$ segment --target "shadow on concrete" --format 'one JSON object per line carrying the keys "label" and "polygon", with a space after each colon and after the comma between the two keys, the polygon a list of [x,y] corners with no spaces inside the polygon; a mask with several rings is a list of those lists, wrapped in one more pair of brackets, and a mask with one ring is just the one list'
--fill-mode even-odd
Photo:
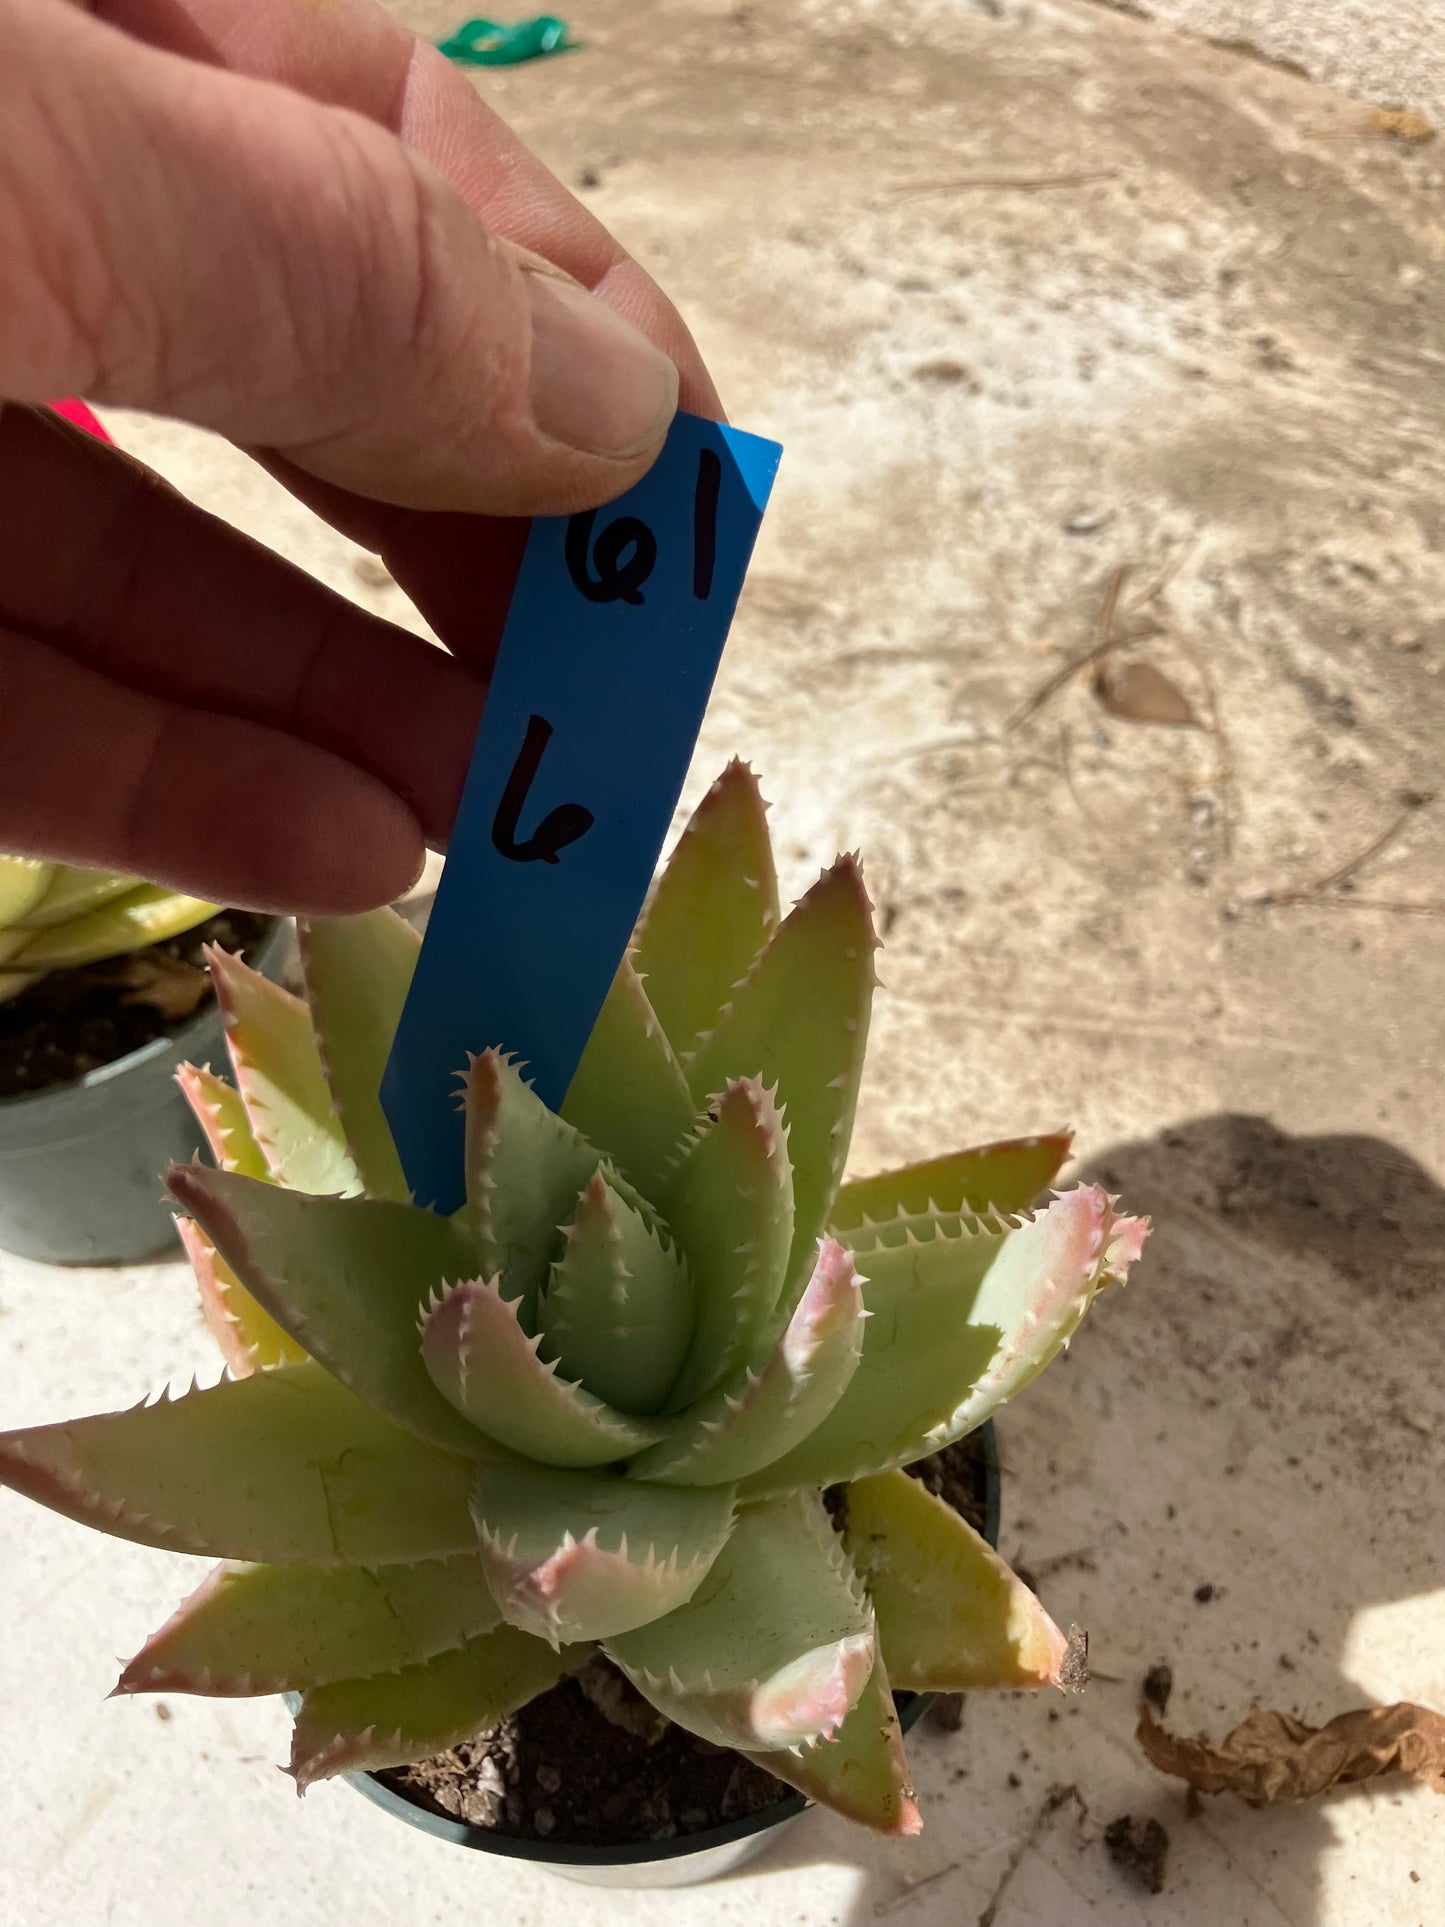
{"label": "shadow on concrete", "polygon": [[[1005,1554],[1040,1573],[1040,1590],[1058,1618],[1077,1614],[1093,1627],[1097,1675],[1076,1722],[1018,1699],[972,1703],[956,1737],[920,1732],[909,1744],[928,1826],[922,1843],[876,1842],[812,1814],[751,1869],[853,1865],[862,1879],[842,1919],[850,1927],[897,1919],[908,1927],[1116,1927],[1147,1919],[1155,1927],[1316,1927],[1325,1917],[1320,1867],[1344,1830],[1363,1829],[1367,1853],[1370,1791],[1345,1791],[1303,1806],[1253,1811],[1226,1796],[1188,1818],[1180,1787],[1155,1773],[1132,1742],[1134,1708],[1145,1665],[1167,1658],[1177,1682],[1170,1722],[1219,1737],[1255,1700],[1317,1720],[1376,1697],[1349,1674],[1346,1645],[1359,1612],[1436,1588],[1441,1431],[1427,1422],[1438,1368],[1439,1325],[1424,1316],[1445,1267],[1445,1191],[1392,1144],[1367,1136],[1288,1136],[1260,1117],[1227,1114],[1192,1120],[1094,1158],[1077,1176],[1102,1183],[1156,1221],[1149,1256],[1124,1300],[1086,1322],[1068,1358],[1002,1418]],[[1123,1812],[1160,1819],[1172,1838],[1164,1892],[1150,1897],[1111,1866],[1099,1835]],[[987,1910],[1012,1849],[1026,1839],[1053,1783],[1080,1792],[1040,1822],[991,1916]],[[1400,1867],[1398,1927],[1424,1927],[1433,1905]],[[1096,1548],[1077,1560],[1053,1557],[1067,1534]],[[1049,1480],[1061,1464],[1067,1502],[1050,1506]]]}

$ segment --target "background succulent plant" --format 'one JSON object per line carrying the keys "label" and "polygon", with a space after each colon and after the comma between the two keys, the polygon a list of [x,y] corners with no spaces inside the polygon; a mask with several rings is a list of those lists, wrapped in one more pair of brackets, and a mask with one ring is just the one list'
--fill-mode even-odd
{"label": "background succulent plant", "polygon": [[168,940],[216,916],[219,906],[120,874],[0,854],[0,1003],[13,997],[50,970],[94,963]]}
{"label": "background succulent plant", "polygon": [[[377,1096],[415,958],[417,937],[390,911],[303,927],[304,1003],[219,953],[211,961],[236,1083],[190,1068],[182,1078],[218,1161],[170,1174],[204,1304],[233,1376],[156,1405],[0,1437],[0,1477],[57,1509],[123,1537],[225,1560],[124,1670],[121,1689],[302,1694],[290,1766],[300,1787],[338,1771],[414,1761],[473,1734],[603,1650],[660,1712],[711,1741],[739,1748],[811,1796],[886,1832],[918,1830],[891,1691],[1057,1682],[1066,1642],[1038,1602],[968,1524],[899,1469],[978,1427],[1065,1344],[1099,1287],[1126,1273],[1146,1229],[1088,1186],[1030,1208],[1068,1152],[1064,1136],[1023,1138],[842,1185],[870,1011],[876,941],[857,863],[842,857],[781,921],[763,806],[750,772],[734,763],[706,796],[655,891],[558,1116],[544,1107],[514,1060],[488,1047],[464,1069],[467,1203],[449,1218],[413,1204]],[[842,1484],[841,1530],[821,1495]]]}

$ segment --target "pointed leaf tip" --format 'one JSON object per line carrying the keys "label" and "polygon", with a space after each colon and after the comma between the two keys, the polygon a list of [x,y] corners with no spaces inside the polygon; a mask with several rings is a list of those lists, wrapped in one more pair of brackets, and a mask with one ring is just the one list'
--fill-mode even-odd
{"label": "pointed leaf tip", "polygon": [[963,1150],[842,1185],[830,1215],[830,1228],[860,1251],[873,1243],[901,1241],[910,1230],[923,1237],[933,1223],[956,1231],[960,1217],[992,1210],[1010,1213],[1031,1210],[1057,1176],[1071,1149],[1071,1134],[1063,1132],[1006,1140]]}
{"label": "pointed leaf tip", "polygon": [[774,1323],[793,1242],[793,1184],[786,1134],[774,1095],[757,1077],[745,1076],[729,1082],[658,1198],[665,1217],[683,1249],[697,1294],[697,1313],[685,1361],[667,1402],[678,1411],[731,1376]]}
{"label": "pointed leaf tip", "polygon": [[431,1291],[469,1276],[477,1260],[461,1224],[390,1200],[314,1196],[195,1165],[174,1167],[168,1180],[172,1193],[199,1222],[244,1288],[293,1339],[352,1390],[402,1425],[445,1449],[465,1453],[482,1449],[482,1443],[432,1384],[418,1353],[415,1319]]}
{"label": "pointed leaf tip", "polygon": [[643,1195],[651,1195],[691,1123],[693,1108],[687,1081],[630,957],[623,958],[560,1109],[560,1116],[578,1129]]}
{"label": "pointed leaf tip", "polygon": [[539,1309],[538,1322],[543,1342],[564,1377],[581,1381],[589,1391],[621,1412],[646,1416],[658,1412],[676,1380],[694,1324],[694,1284],[674,1247],[662,1239],[652,1221],[616,1190],[616,1174],[598,1172],[584,1192],[575,1217],[563,1233],[563,1246]]}
{"label": "pointed leaf tip", "polygon": [[630,1455],[658,1438],[658,1425],[617,1412],[540,1358],[538,1340],[529,1336],[520,1323],[518,1301],[503,1298],[498,1279],[465,1281],[448,1291],[424,1311],[421,1321],[421,1358],[432,1383],[451,1406],[487,1436],[545,1465],[576,1467],[601,1465]]}
{"label": "pointed leaf tip", "polygon": [[373,1771],[414,1762],[458,1744],[522,1706],[567,1673],[586,1663],[591,1649],[580,1646],[559,1655],[536,1639],[505,1625],[425,1663],[395,1671],[321,1686],[305,1694],[297,1716],[289,1769],[300,1793],[319,1780],[349,1771]]}
{"label": "pointed leaf tip", "polygon": [[1060,1685],[1068,1641],[1030,1590],[971,1526],[915,1479],[895,1469],[848,1485],[845,1538],[875,1607],[883,1653],[895,1685],[912,1690],[958,1691]]}
{"label": "pointed leaf tip", "polygon": [[386,1564],[476,1550],[466,1502],[476,1463],[438,1451],[393,1425],[314,1363],[272,1369],[124,1411],[0,1435],[0,1481],[60,1513],[115,1536],[170,1550],[265,1563]]}
{"label": "pointed leaf tip", "polygon": [[523,1323],[533,1327],[536,1305],[561,1242],[557,1227],[571,1221],[580,1194],[599,1168],[600,1154],[579,1131],[548,1109],[525,1078],[523,1067],[508,1054],[493,1047],[472,1059],[465,1074],[467,1212],[481,1257],[480,1272],[483,1277],[501,1276],[507,1296],[520,1300]]}
{"label": "pointed leaf tip", "polygon": [[[799,1447],[749,1480],[747,1490],[766,1493],[797,1484],[827,1484],[910,1463],[976,1428],[1035,1377],[1067,1342],[1101,1287],[1117,1278],[1111,1267],[1112,1207],[1102,1188],[1084,1186],[1063,1194],[1020,1223],[976,1224],[949,1235],[877,1246],[859,1255],[866,1307],[873,1315],[864,1327],[863,1358],[837,1405]],[[1120,1263],[1126,1261],[1139,1236],[1131,1227],[1124,1232]]]}
{"label": "pointed leaf tip", "polygon": [[718,1745],[781,1750],[836,1731],[863,1690],[874,1662],[874,1631],[870,1609],[817,1494],[801,1492],[743,1510],[710,1575],[690,1603],[621,1637],[607,1639],[607,1650],[647,1699],[674,1721]]}
{"label": "pointed leaf tip", "polygon": [[679,1416],[669,1436],[633,1464],[634,1474],[673,1483],[699,1485],[743,1479],[767,1466],[808,1436],[838,1401],[857,1368],[862,1349],[863,1283],[850,1252],[831,1238],[820,1239],[816,1269],[772,1354],[722,1384]]}
{"label": "pointed leaf tip", "polygon": [[810,889],[775,932],[709,1034],[702,1039],[686,1067],[693,1094],[701,1105],[735,1078],[753,1077],[774,1088],[787,1128],[787,1150],[792,1169],[794,1225],[786,1278],[799,1288],[811,1269],[816,1242],[831,1210],[851,1137],[872,999],[874,935],[869,906],[856,862],[843,856]]}
{"label": "pointed leaf tip", "polygon": [[911,1782],[891,1686],[881,1655],[876,1654],[870,1677],[851,1712],[833,1737],[791,1751],[749,1752],[744,1755],[817,1803],[827,1806],[844,1817],[890,1837],[913,1838],[922,1832],[923,1824]]}
{"label": "pointed leaf tip", "polygon": [[308,1353],[288,1335],[242,1285],[205,1232],[193,1219],[182,1217],[176,1220],[177,1231],[195,1276],[203,1315],[234,1377],[240,1378],[277,1364],[302,1362]]}
{"label": "pointed leaf tip", "polygon": [[720,1010],[767,941],[778,921],[777,883],[763,800],[750,767],[734,758],[700,802],[661,875],[637,929],[635,962],[653,1007],[673,1048],[682,1057],[716,1024]]}
{"label": "pointed leaf tip", "polygon": [[692,1492],[587,1471],[562,1471],[522,1464],[484,1467],[474,1492],[473,1511],[489,1585],[507,1621],[554,1643],[605,1637],[641,1626],[691,1599],[731,1531],[733,1488],[720,1486]]}
{"label": "pointed leaf tip", "polygon": [[274,1178],[293,1189],[319,1195],[353,1195],[362,1187],[333,1105],[306,1003],[212,944],[205,952],[239,1092],[249,1117],[252,1133]]}
{"label": "pointed leaf tip", "polygon": [[308,999],[324,1073],[347,1145],[368,1194],[406,1201],[410,1195],[380,1099],[382,1078],[416,964],[422,939],[410,923],[393,909],[384,907],[358,916],[298,919],[299,946]]}
{"label": "pointed leaf tip", "polygon": [[449,1558],[376,1567],[228,1565],[218,1566],[123,1670],[117,1693],[180,1691],[213,1696],[249,1696],[307,1689],[327,1682],[389,1671],[429,1659],[495,1629],[501,1622],[475,1552]]}
{"label": "pointed leaf tip", "polygon": [[220,1168],[258,1179],[267,1179],[270,1174],[266,1159],[254,1136],[240,1093],[207,1068],[184,1063],[176,1073],[177,1082],[206,1138],[214,1160]]}

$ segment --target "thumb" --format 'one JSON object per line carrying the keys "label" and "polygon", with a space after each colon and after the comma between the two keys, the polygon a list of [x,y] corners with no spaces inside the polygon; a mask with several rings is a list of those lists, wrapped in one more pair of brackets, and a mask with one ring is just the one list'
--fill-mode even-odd
{"label": "thumb", "polygon": [[7,299],[0,307],[0,397],[36,402],[65,391],[183,417],[246,444],[274,449],[322,480],[401,506],[518,515],[571,512],[616,496],[651,465],[676,408],[677,374],[670,360],[620,315],[563,274],[492,235],[443,178],[377,123],[269,83],[202,66],[149,47],[52,0],[8,0],[0,21],[0,257],[7,261]]}

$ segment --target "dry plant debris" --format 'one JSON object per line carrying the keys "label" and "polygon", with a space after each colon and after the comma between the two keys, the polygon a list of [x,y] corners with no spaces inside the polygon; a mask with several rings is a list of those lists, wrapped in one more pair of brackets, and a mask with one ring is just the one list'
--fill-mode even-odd
{"label": "dry plant debris", "polygon": [[209,980],[205,971],[181,959],[172,957],[157,948],[137,953],[130,961],[121,979],[126,991],[125,1003],[146,1005],[156,1010],[169,1022],[179,1022],[194,1013],[209,988]]}
{"label": "dry plant debris", "polygon": [[1421,146],[1433,140],[1438,130],[1424,114],[1416,110],[1394,107],[1377,107],[1366,117],[1365,126],[1367,132]]}
{"label": "dry plant debris", "polygon": [[1398,1774],[1445,1794],[1445,1715],[1408,1702],[1350,1710],[1315,1728],[1289,1714],[1256,1708],[1217,1745],[1203,1738],[1187,1738],[1164,1726],[1147,1698],[1141,1700],[1136,1738],[1147,1757],[1158,1770],[1186,1781],[1197,1794],[1232,1793],[1254,1806],[1316,1797],[1334,1787]]}
{"label": "dry plant debris", "polygon": [[1353,893],[1353,878],[1397,840],[1417,814],[1435,802],[1434,792],[1408,791],[1401,794],[1399,811],[1389,824],[1356,853],[1323,876],[1299,886],[1276,889],[1264,885],[1239,894],[1239,905],[1252,908],[1271,908],[1304,905],[1378,910],[1398,914],[1445,914],[1445,900],[1376,898]]}
{"label": "dry plant debris", "polygon": [[1092,683],[1093,693],[1109,714],[1124,721],[1197,729],[1204,727],[1188,698],[1168,676],[1148,660],[1122,664],[1101,661],[1095,670]]}

